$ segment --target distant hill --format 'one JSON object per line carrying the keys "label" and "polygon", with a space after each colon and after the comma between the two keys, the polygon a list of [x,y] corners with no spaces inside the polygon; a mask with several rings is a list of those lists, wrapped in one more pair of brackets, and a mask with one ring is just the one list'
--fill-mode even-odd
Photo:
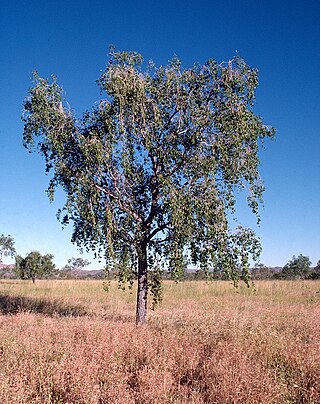
{"label": "distant hill", "polygon": [[70,279],[102,279],[105,277],[105,273],[103,269],[95,270],[83,270],[79,269],[75,270],[69,270],[61,269],[55,274],[55,278],[59,278],[61,279],[65,278]]}

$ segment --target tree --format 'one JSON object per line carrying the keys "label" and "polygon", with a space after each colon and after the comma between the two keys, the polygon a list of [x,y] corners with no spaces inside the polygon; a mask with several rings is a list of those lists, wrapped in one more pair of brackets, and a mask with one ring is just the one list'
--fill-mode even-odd
{"label": "tree", "polygon": [[24,258],[18,254],[16,257],[16,261],[15,270],[18,275],[21,279],[32,279],[34,284],[36,278],[41,278],[50,276],[55,270],[55,264],[52,262],[53,256],[52,254],[41,255],[39,251],[32,251]]}
{"label": "tree", "polygon": [[137,276],[137,325],[146,323],[148,286],[157,301],[160,295],[159,279],[162,268],[168,268],[176,280],[189,262],[207,271],[211,267],[223,268],[234,281],[238,281],[240,267],[244,278],[248,282],[249,255],[256,257],[260,251],[260,245],[252,230],[242,227],[235,229],[230,225],[230,217],[235,215],[237,189],[247,191],[248,205],[258,218],[258,208],[264,188],[258,170],[259,163],[258,150],[261,140],[274,134],[274,129],[263,124],[262,119],[253,113],[255,90],[258,83],[257,71],[251,68],[238,56],[226,63],[219,64],[214,60],[184,70],[176,56],[167,66],[156,67],[151,61],[144,69],[142,56],[135,52],[118,52],[111,50],[110,59],[98,83],[107,96],[79,120],[67,106],[62,89],[54,76],[49,81],[34,73],[34,83],[24,104],[24,144],[30,152],[37,148],[46,160],[46,172],[53,172],[47,192],[52,200],[56,189],[60,185],[66,194],[66,204],[57,214],[63,225],[73,222],[72,242],[105,257],[108,265],[119,270],[121,279],[131,281]]}
{"label": "tree", "polygon": [[0,263],[1,263],[4,256],[10,256],[13,258],[15,255],[16,251],[14,245],[14,240],[11,235],[5,236],[2,233],[0,236]]}
{"label": "tree", "polygon": [[61,270],[64,275],[68,277],[71,276],[77,276],[82,269],[90,264],[90,262],[86,259],[84,259],[80,257],[76,258],[73,257],[69,259],[67,263]]}
{"label": "tree", "polygon": [[262,263],[256,263],[254,268],[252,269],[251,273],[252,279],[256,280],[259,279],[269,279],[272,277],[273,273],[271,269],[264,264]]}
{"label": "tree", "polygon": [[84,259],[80,257],[76,258],[72,257],[73,258],[68,259],[68,263],[66,264],[64,268],[69,269],[74,271],[76,270],[80,270],[89,265],[91,263],[86,259]]}
{"label": "tree", "polygon": [[307,256],[303,256],[301,253],[298,257],[293,256],[292,260],[291,260],[283,267],[282,271],[282,275],[286,278],[297,278],[295,277],[303,278],[307,275],[310,269],[311,262]]}
{"label": "tree", "polygon": [[307,277],[309,279],[320,279],[320,260],[318,260],[317,265],[312,269],[310,271]]}

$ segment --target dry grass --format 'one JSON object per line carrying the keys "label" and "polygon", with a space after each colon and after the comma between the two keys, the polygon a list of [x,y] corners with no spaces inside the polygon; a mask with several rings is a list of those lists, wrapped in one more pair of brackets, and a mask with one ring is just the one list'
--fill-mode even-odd
{"label": "dry grass", "polygon": [[242,287],[238,293],[226,282],[185,282],[177,285],[170,282],[165,283],[164,302],[158,310],[149,314],[149,327],[137,329],[134,324],[135,296],[117,290],[116,284],[112,284],[109,294],[103,292],[101,281],[39,281],[35,284],[19,281],[0,281],[0,404],[27,403],[190,403],[320,403],[320,282],[257,282],[256,291]]}

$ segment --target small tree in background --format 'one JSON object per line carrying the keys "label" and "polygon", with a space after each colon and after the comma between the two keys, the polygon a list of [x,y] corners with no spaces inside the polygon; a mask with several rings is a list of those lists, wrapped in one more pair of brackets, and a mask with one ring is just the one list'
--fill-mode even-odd
{"label": "small tree in background", "polygon": [[34,283],[37,278],[47,278],[55,272],[55,265],[52,260],[54,259],[52,254],[41,255],[39,251],[32,251],[24,258],[18,254],[16,257],[16,261],[15,270],[18,276],[22,279],[31,279]]}
{"label": "small tree in background", "polygon": [[78,273],[84,268],[90,264],[90,263],[87,259],[83,259],[82,257],[75,258],[73,257],[69,259],[66,265],[60,270],[62,272],[59,274],[63,275],[62,274],[66,277],[77,277]]}
{"label": "small tree in background", "polygon": [[267,279],[271,278],[273,274],[269,267],[262,263],[256,263],[254,267],[251,272],[252,278],[254,280],[263,279]]}
{"label": "small tree in background", "polygon": [[256,259],[260,252],[260,245],[252,230],[240,226],[236,229],[230,225],[230,216],[235,214],[236,194],[239,189],[247,193],[249,207],[257,215],[264,187],[258,171],[259,165],[258,150],[261,140],[274,134],[273,128],[266,126],[260,117],[252,113],[258,79],[257,70],[250,68],[240,56],[221,64],[210,58],[204,65],[197,64],[187,69],[182,68],[180,60],[175,56],[167,66],[156,67],[152,62],[144,69],[142,56],[135,52],[116,52],[112,49],[108,64],[99,81],[101,89],[106,95],[91,112],[84,115],[82,120],[77,119],[63,99],[63,91],[54,77],[51,82],[34,74],[34,86],[24,104],[24,145],[31,151],[36,146],[45,159],[47,172],[54,172],[48,188],[49,197],[53,199],[56,187],[61,186],[66,194],[66,203],[58,215],[64,225],[73,222],[72,241],[105,257],[109,267],[119,271],[121,280],[130,282],[138,278],[136,320],[138,325],[146,322],[148,289],[154,296],[154,302],[161,297],[160,272],[163,267],[169,269],[176,280],[182,275],[188,261],[206,271],[213,267],[223,270],[237,283],[240,277],[249,282],[249,257]]}
{"label": "small tree in background", "polygon": [[72,257],[73,258],[68,259],[68,263],[66,264],[64,268],[72,270],[72,271],[81,270],[85,267],[91,264],[90,263],[87,259],[84,259],[80,257],[76,258]]}
{"label": "small tree in background", "polygon": [[0,264],[2,261],[3,257],[10,256],[13,258],[15,256],[16,252],[14,245],[14,240],[11,235],[5,236],[2,233],[0,236]]}
{"label": "small tree in background", "polygon": [[308,256],[304,256],[301,254],[297,257],[293,256],[292,260],[289,261],[283,268],[281,273],[284,278],[290,278],[288,279],[299,278],[304,278],[307,276],[310,269],[311,262]]}
{"label": "small tree in background", "polygon": [[318,260],[317,265],[312,269],[311,270],[309,274],[308,275],[308,279],[320,279],[320,260]]}

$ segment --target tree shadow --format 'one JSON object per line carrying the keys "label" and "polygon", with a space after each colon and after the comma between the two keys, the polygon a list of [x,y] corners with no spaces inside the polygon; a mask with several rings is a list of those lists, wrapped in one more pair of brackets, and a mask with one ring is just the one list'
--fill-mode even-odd
{"label": "tree shadow", "polygon": [[51,317],[58,316],[66,316],[75,317],[84,316],[88,314],[84,308],[80,306],[69,305],[64,303],[57,300],[49,300],[38,298],[34,298],[21,296],[5,295],[0,295],[0,314],[8,315],[9,314],[15,314],[23,312],[40,313]]}

